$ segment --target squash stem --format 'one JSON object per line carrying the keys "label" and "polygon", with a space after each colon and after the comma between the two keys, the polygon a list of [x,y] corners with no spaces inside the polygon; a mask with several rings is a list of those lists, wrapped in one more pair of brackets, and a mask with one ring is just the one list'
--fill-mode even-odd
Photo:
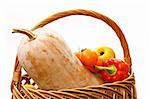
{"label": "squash stem", "polygon": [[26,29],[14,29],[13,28],[12,33],[20,33],[24,34],[28,36],[30,40],[32,40],[36,39],[37,36],[31,31]]}

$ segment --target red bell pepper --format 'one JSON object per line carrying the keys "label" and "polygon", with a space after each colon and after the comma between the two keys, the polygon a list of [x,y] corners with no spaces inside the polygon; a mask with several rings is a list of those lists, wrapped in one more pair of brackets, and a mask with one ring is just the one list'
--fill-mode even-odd
{"label": "red bell pepper", "polygon": [[100,74],[101,74],[104,80],[104,81],[109,82],[119,81],[123,80],[128,77],[129,67],[129,65],[125,62],[121,60],[114,59],[110,59],[104,62],[104,66],[95,66],[95,69],[100,70],[101,70]]}

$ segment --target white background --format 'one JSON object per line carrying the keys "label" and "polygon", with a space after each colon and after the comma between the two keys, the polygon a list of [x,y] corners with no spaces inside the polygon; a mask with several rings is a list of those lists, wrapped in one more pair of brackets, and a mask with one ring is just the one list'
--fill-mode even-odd
{"label": "white background", "polygon": [[[72,9],[80,8],[93,10],[101,13],[109,17],[115,21],[121,28],[125,35],[129,45],[130,50],[133,63],[133,69],[135,73],[138,99],[148,99],[150,96],[150,56],[150,37],[149,33],[150,19],[150,5],[148,0],[105,0],[52,0],[54,1],[46,0],[7,0],[3,1],[1,0],[0,5],[0,99],[10,99],[11,95],[10,86],[14,65],[15,60],[15,56],[17,52],[17,47],[23,35],[16,34],[12,35],[10,30],[13,28],[30,28],[43,19],[52,14],[61,11]],[[93,49],[99,46],[105,45],[113,48],[116,53],[117,58],[122,58],[122,50],[119,42],[113,30],[105,24],[103,22],[93,18],[80,16],[74,16],[72,17],[67,17],[52,23],[47,26],[58,33],[63,36],[73,51],[77,51],[80,48],[85,48],[85,47]]]}

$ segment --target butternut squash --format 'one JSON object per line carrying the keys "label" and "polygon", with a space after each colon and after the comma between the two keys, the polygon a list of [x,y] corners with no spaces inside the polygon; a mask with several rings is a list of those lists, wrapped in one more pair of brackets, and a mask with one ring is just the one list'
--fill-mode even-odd
{"label": "butternut squash", "polygon": [[38,29],[34,31],[30,31],[25,29],[13,29],[13,33],[21,33],[26,35],[26,36],[22,41],[19,46],[17,54],[20,65],[22,65],[29,75],[37,84],[41,89],[48,90],[52,89],[54,90],[70,88],[75,88],[88,86],[93,85],[98,85],[103,83],[102,79],[99,78],[94,75],[86,69],[84,67],[80,61],[78,59],[71,51],[67,44],[65,43],[64,39],[57,34],[53,33],[49,33],[50,31],[51,30],[47,31],[43,28]]}

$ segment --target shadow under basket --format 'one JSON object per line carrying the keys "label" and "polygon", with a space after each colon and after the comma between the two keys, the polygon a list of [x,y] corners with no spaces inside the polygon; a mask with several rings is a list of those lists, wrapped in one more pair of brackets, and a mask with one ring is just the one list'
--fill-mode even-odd
{"label": "shadow under basket", "polygon": [[[60,90],[56,91],[50,90],[48,91],[39,89],[27,88],[22,85],[27,84],[32,84],[33,86],[37,86],[34,82],[28,75],[29,74],[22,75],[22,66],[19,65],[19,62],[17,56],[14,70],[12,82],[11,87],[12,95],[12,99],[135,99],[137,98],[136,93],[135,84],[135,80],[134,75],[131,68],[129,73],[129,77],[123,80],[124,81],[119,81],[111,83],[106,83],[101,85],[93,86],[88,86],[83,88],[67,89]],[[121,45],[123,49],[124,55],[124,61],[128,63],[131,67],[132,66],[131,61],[129,50],[127,42],[123,33],[119,27],[114,21],[107,17],[99,13],[90,10],[76,9],[77,10],[72,10],[61,12],[55,14],[50,16],[37,24],[36,26],[31,29],[32,31],[36,29],[44,26],[51,22],[64,17],[74,15],[83,15],[93,17],[99,19],[103,21],[111,27],[115,32],[120,41]]]}

